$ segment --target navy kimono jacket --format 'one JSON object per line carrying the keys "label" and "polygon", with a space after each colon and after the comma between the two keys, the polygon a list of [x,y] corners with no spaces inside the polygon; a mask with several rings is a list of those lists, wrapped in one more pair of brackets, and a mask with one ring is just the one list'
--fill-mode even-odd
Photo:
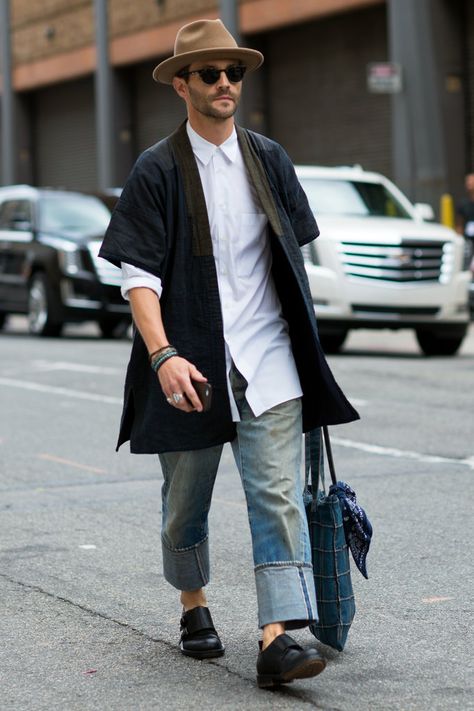
{"label": "navy kimono jacket", "polygon": [[[226,381],[225,354],[222,313],[205,200],[196,163],[184,124],[171,135],[143,153],[134,166],[115,209],[99,255],[118,266],[123,260],[162,279],[163,290],[160,300],[163,322],[169,341],[208,378],[213,387],[213,405],[208,413],[184,413],[167,405],[156,375],[149,366],[147,349],[139,333],[135,333],[125,384],[124,405],[117,448],[128,439],[133,453],[153,453],[199,449],[230,441],[235,437],[235,425],[232,421]],[[359,418],[335,381],[320,346],[311,294],[300,247],[318,236],[319,231],[289,157],[278,144],[262,136],[238,127],[238,138],[248,173],[269,223],[269,236],[272,252],[272,274],[286,320],[303,393],[303,430],[308,431],[319,425],[344,423]]]}

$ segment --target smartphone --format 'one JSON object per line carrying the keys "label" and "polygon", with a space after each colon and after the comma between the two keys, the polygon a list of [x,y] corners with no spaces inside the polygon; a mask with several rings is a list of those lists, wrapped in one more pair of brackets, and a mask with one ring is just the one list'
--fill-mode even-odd
{"label": "smartphone", "polygon": [[200,400],[203,407],[203,412],[208,412],[211,406],[212,392],[212,385],[208,382],[201,382],[191,379],[191,382]]}

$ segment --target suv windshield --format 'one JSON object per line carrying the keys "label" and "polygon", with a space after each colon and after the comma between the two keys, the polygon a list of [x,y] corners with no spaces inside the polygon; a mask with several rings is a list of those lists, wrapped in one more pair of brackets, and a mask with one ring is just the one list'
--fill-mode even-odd
{"label": "suv windshield", "polygon": [[103,233],[107,227],[111,216],[110,210],[96,197],[87,195],[58,193],[57,195],[49,195],[41,198],[39,208],[39,226],[41,231],[56,233],[67,232],[69,236],[98,233]]}
{"label": "suv windshield", "polygon": [[380,217],[407,218],[412,220],[412,217],[396,198],[383,184],[352,180],[315,178],[301,178],[300,182],[308,198],[310,206],[317,216],[322,214],[367,217],[373,216]]}

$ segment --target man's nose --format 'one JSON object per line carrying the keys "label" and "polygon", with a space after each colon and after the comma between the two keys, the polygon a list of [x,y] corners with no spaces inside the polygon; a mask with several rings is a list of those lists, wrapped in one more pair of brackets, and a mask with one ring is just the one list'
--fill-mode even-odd
{"label": "man's nose", "polygon": [[218,87],[219,86],[230,86],[230,83],[224,69],[223,68],[220,72],[219,78],[217,82]]}

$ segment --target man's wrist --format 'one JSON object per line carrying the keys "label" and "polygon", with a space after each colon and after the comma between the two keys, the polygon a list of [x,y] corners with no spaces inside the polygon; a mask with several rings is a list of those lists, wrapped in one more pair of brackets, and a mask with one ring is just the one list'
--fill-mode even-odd
{"label": "man's wrist", "polygon": [[150,365],[154,358],[160,354],[165,352],[167,349],[174,348],[171,344],[167,343],[166,344],[162,346],[157,348],[156,350],[152,350],[149,354],[149,359]]}
{"label": "man's wrist", "polygon": [[179,355],[177,349],[170,345],[160,349],[156,352],[151,354],[150,359],[150,364],[153,371],[157,373],[161,366],[168,360]]}

